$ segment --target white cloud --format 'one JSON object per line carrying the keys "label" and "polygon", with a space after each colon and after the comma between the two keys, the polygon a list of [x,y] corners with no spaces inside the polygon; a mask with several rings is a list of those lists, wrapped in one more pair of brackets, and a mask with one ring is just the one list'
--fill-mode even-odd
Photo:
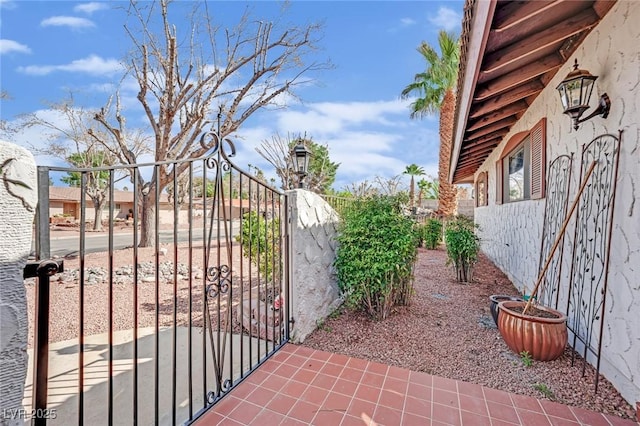
{"label": "white cloud", "polygon": [[96,55],[91,55],[86,58],[75,60],[68,64],[58,65],[33,65],[22,67],[18,67],[17,71],[31,75],[46,75],[56,71],[85,73],[93,75],[102,75],[111,74],[123,70],[121,63],[115,59],[104,59]]}
{"label": "white cloud", "polygon": [[0,54],[4,54],[13,52],[22,53],[31,53],[31,49],[27,46],[13,40],[4,39],[0,39]]}
{"label": "white cloud", "polygon": [[269,112],[269,122],[259,127],[241,128],[238,133],[237,144],[238,152],[236,164],[245,168],[247,163],[256,165],[263,169],[268,176],[273,176],[272,167],[254,151],[263,140],[268,140],[277,132],[281,135],[305,133],[318,143],[328,145],[331,160],[340,163],[334,188],[340,189],[351,183],[366,180],[373,181],[376,176],[380,176],[384,179],[401,174],[408,164],[418,163],[429,173],[433,174],[437,171],[438,143],[437,120],[411,121],[407,124],[408,106],[406,101],[393,100],[373,102],[328,102],[302,105],[293,109]]}
{"label": "white cloud", "polygon": [[429,21],[434,25],[447,31],[456,30],[460,28],[462,18],[460,14],[452,9],[445,7],[440,7],[436,16],[429,17]]}
{"label": "white cloud", "polygon": [[16,8],[17,6],[16,2],[11,0],[0,0],[0,8],[2,9],[11,10]]}
{"label": "white cloud", "polygon": [[414,19],[410,18],[401,18],[400,21],[401,26],[406,27],[411,26],[416,24],[416,22]]}
{"label": "white cloud", "polygon": [[285,132],[306,132],[311,135],[321,136],[328,133],[339,132],[346,126],[368,123],[374,123],[382,125],[393,125],[385,115],[392,114],[407,114],[407,101],[395,101],[363,102],[352,102],[344,103],[330,102],[318,103],[306,105],[307,111],[285,111],[279,114],[278,123],[279,129]]}
{"label": "white cloud", "polygon": [[107,9],[107,4],[100,2],[90,2],[88,3],[84,3],[77,5],[73,8],[74,12],[80,12],[85,13],[89,15],[97,11]]}
{"label": "white cloud", "polygon": [[95,25],[92,21],[85,18],[81,18],[68,16],[52,16],[54,17],[47,18],[41,21],[41,26],[45,27],[48,26],[67,26],[71,28],[78,29],[83,28],[94,27]]}
{"label": "white cloud", "polygon": [[[22,131],[14,135],[11,142],[15,143],[29,150],[33,153],[38,165],[63,165],[58,158],[46,154],[46,149],[49,142],[49,132],[38,126],[23,128]],[[49,109],[40,109],[32,112],[43,120],[53,123],[61,129],[65,130],[69,130],[69,123],[62,113]],[[22,118],[18,118],[7,123],[11,126],[17,126],[22,122]]]}

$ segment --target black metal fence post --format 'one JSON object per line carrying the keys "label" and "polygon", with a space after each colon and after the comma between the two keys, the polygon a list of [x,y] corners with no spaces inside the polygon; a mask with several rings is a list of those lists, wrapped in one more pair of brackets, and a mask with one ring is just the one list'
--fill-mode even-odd
{"label": "black metal fence post", "polygon": [[38,277],[38,282],[36,288],[36,299],[34,345],[33,395],[33,425],[45,425],[50,412],[47,408],[48,388],[48,359],[49,319],[49,288],[50,282],[49,277],[63,270],[63,261],[48,260],[40,262],[28,262],[24,271],[24,278]]}

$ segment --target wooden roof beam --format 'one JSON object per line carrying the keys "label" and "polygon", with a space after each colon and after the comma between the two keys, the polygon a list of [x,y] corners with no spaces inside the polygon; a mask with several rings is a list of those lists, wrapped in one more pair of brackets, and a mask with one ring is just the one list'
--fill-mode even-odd
{"label": "wooden roof beam", "polygon": [[468,168],[464,170],[457,170],[454,175],[453,179],[453,183],[458,183],[463,181],[472,176],[479,167],[480,166],[474,166]]}
{"label": "wooden roof beam", "polygon": [[512,125],[516,123],[517,119],[516,117],[510,116],[492,124],[486,126],[466,135],[464,141],[469,141],[474,140],[491,133],[501,130],[506,129],[508,130]]}
{"label": "wooden roof beam", "polygon": [[503,129],[492,133],[467,142],[462,144],[462,150],[466,149],[483,144],[483,143],[491,140],[497,138],[501,138],[508,133],[508,129]]}
{"label": "wooden roof beam", "polygon": [[478,119],[474,124],[467,128],[468,132],[474,131],[487,125],[495,122],[507,117],[514,116],[519,119],[518,113],[525,111],[528,107],[527,103],[523,101],[518,101],[492,113]]}
{"label": "wooden roof beam", "polygon": [[[493,144],[485,146],[479,149],[475,152],[463,152],[461,155],[461,160],[458,164],[463,165],[466,163],[469,163],[477,160],[484,155],[493,151],[499,144],[496,140]],[[479,161],[484,161],[484,159],[480,159]]]}
{"label": "wooden roof beam", "polygon": [[466,148],[462,150],[461,156],[462,156],[478,152],[488,147],[494,148],[498,145],[499,145],[502,140],[502,138],[496,138],[488,141],[482,144],[466,149]]}
{"label": "wooden roof beam", "polygon": [[482,164],[485,160],[488,157],[495,147],[491,148],[488,148],[481,152],[477,153],[472,157],[466,158],[458,164],[458,168],[463,168],[466,166],[473,164]]}
{"label": "wooden roof beam", "polygon": [[604,17],[613,6],[616,2],[615,0],[596,0],[593,6],[594,11],[597,13],[600,18]]}
{"label": "wooden roof beam", "polygon": [[538,17],[543,13],[547,11],[555,5],[558,1],[542,1],[532,1],[524,3],[516,2],[511,3],[501,8],[498,8],[494,19],[494,30],[500,32],[508,29],[534,17]]}
{"label": "wooden roof beam", "polygon": [[517,61],[521,61],[527,56],[542,49],[546,48],[574,35],[589,29],[598,23],[599,18],[592,8],[589,8],[568,19],[561,22],[543,31],[538,32],[531,36],[512,44],[486,56],[483,65],[483,72],[492,72],[507,65]]}
{"label": "wooden roof beam", "polygon": [[481,161],[477,162],[472,164],[470,163],[456,170],[456,173],[468,171],[470,169],[477,170],[477,169],[481,164],[484,160],[483,158]]}
{"label": "wooden roof beam", "polygon": [[501,77],[495,79],[483,85],[484,86],[475,92],[474,101],[482,101],[506,91],[546,73],[558,70],[564,62],[560,56],[554,53],[524,66],[520,68],[515,72],[509,73]]}
{"label": "wooden roof beam", "polygon": [[481,116],[498,110],[511,104],[534,94],[538,94],[545,87],[538,81],[535,80],[517,87],[509,91],[485,101],[474,108],[470,114],[470,118],[477,118]]}

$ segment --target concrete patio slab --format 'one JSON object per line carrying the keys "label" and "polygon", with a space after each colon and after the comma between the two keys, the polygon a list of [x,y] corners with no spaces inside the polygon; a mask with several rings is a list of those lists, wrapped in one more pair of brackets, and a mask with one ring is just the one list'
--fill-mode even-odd
{"label": "concrete patio slab", "polygon": [[[79,368],[78,339],[49,344],[49,375],[48,408],[55,411],[56,418],[50,420],[47,424],[58,425],[78,424],[79,406],[78,384]],[[109,367],[108,334],[85,336],[84,349],[84,411],[83,416],[85,424],[107,424],[108,418]],[[115,331],[113,337],[113,424],[118,425],[133,425],[134,359],[133,330]],[[138,424],[147,425],[155,424],[154,413],[156,358],[155,354],[156,338],[153,328],[140,328],[138,334]],[[172,424],[173,342],[173,328],[160,328],[158,344],[159,425]],[[239,379],[241,370],[246,370],[265,356],[265,341],[235,334],[227,336],[222,378]],[[203,380],[203,371],[206,367],[207,391],[215,390],[213,354],[210,338],[206,335],[207,354],[206,363],[203,364],[203,337],[201,328],[191,328],[192,367],[192,413],[202,409],[205,396]],[[182,425],[189,417],[189,366],[188,359],[189,327],[178,327],[176,338],[177,357],[176,364],[176,422]],[[29,350],[29,367],[23,404],[30,413],[32,393],[33,353]],[[220,345],[214,332],[215,348],[224,347],[225,337],[221,334]],[[232,359],[228,356],[232,345],[236,356]],[[267,342],[271,351],[273,343]],[[241,347],[243,354],[241,359],[239,351]]]}

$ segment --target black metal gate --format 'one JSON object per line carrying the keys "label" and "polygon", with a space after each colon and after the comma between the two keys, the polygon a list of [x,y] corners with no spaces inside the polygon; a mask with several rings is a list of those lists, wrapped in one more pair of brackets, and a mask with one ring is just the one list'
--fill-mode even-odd
{"label": "black metal gate", "polygon": [[[39,198],[36,245],[37,260],[64,259],[65,272],[30,284],[40,303],[34,302],[35,319],[31,327],[38,330],[32,345],[39,363],[34,363],[33,384],[27,383],[26,396],[34,408],[56,413],[47,420],[52,424],[165,424],[192,423],[283,345],[289,339],[289,221],[286,195],[237,167],[230,159],[236,152],[232,142],[209,132],[202,137],[218,141],[213,154],[203,159],[88,169],[40,167],[38,174]],[[49,186],[50,181],[75,174],[80,187],[61,189]],[[93,210],[101,192],[104,199],[104,212],[93,215]],[[102,230],[92,222],[92,216],[101,221]]]}

